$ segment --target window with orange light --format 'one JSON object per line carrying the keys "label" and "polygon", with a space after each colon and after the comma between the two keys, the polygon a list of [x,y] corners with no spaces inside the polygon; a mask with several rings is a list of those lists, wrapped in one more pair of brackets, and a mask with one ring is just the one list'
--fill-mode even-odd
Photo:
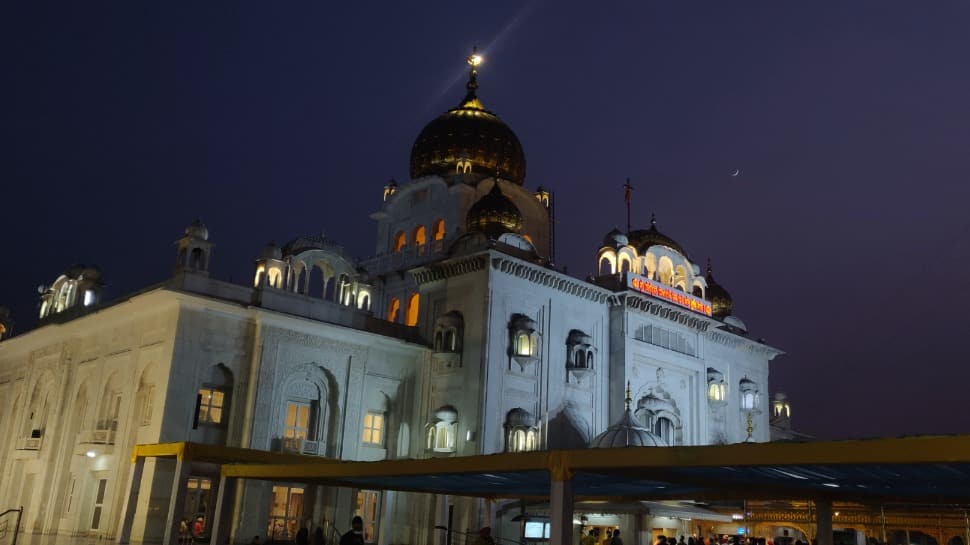
{"label": "window with orange light", "polygon": [[419,299],[419,295],[416,293],[409,296],[407,306],[405,323],[409,326],[416,326],[418,321]]}
{"label": "window with orange light", "polygon": [[433,240],[441,240],[445,238],[445,223],[443,219],[439,219],[434,222],[432,232]]}
{"label": "window with orange light", "polygon": [[395,235],[393,248],[394,252],[401,252],[403,248],[407,245],[407,239],[405,234],[402,230]]}
{"label": "window with orange light", "polygon": [[400,310],[400,299],[396,298],[392,298],[388,306],[387,320],[391,322],[397,322],[398,314]]}
{"label": "window with orange light", "polygon": [[415,246],[422,246],[426,244],[427,240],[426,234],[426,230],[424,226],[420,226],[415,229],[414,233],[413,240]]}

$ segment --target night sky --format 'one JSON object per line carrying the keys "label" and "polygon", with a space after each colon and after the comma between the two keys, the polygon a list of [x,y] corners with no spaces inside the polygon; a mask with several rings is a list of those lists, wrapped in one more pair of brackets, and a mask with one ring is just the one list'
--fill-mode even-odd
{"label": "night sky", "polygon": [[375,223],[367,217],[381,206],[382,187],[390,177],[407,180],[410,146],[423,125],[462,98],[466,56],[474,44],[485,54],[478,96],[517,132],[528,158],[527,187],[543,185],[556,191],[558,264],[581,278],[595,270],[595,253],[606,231],[625,224],[622,184],[629,176],[633,185],[634,227],[646,227],[654,211],[661,231],[680,242],[701,266],[711,257],[718,280],[735,298],[735,313],[758,336],[788,352],[772,363],[771,390],[789,393],[795,429],[824,438],[970,432],[967,307],[970,303],[970,188],[970,2],[958,1],[575,2],[523,2],[254,3],[16,2],[0,10],[0,56],[3,70],[0,172],[4,266],[0,268],[0,303],[12,307],[20,332],[34,325],[38,285],[51,282],[72,263],[97,264],[106,273],[108,300],[164,279],[173,270],[176,240],[197,216],[211,229],[214,277],[249,284],[255,259],[265,243],[323,231],[361,258],[375,253]]}

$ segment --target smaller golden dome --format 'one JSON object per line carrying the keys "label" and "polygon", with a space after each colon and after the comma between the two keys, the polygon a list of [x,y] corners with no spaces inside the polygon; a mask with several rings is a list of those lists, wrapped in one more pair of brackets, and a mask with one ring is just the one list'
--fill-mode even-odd
{"label": "smaller golden dome", "polygon": [[721,319],[731,315],[733,307],[733,301],[727,290],[715,281],[712,270],[710,260],[708,260],[707,270],[705,278],[707,283],[706,295],[712,306],[712,316],[716,318]]}
{"label": "smaller golden dome", "polygon": [[655,216],[651,216],[651,228],[644,230],[637,230],[631,231],[628,235],[629,243],[637,248],[639,252],[646,253],[650,246],[658,245],[667,247],[677,252],[686,257],[688,256],[687,252],[675,241],[657,230]]}
{"label": "smaller golden dome", "polygon": [[505,233],[520,233],[523,221],[522,214],[516,205],[506,196],[502,193],[496,180],[488,193],[471,206],[466,216],[466,227],[469,232],[481,232],[491,238],[496,238]]}

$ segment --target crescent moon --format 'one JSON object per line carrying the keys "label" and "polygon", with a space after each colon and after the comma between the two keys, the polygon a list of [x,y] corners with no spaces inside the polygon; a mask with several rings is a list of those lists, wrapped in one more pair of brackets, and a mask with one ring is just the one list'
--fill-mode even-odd
{"label": "crescent moon", "polygon": [[740,172],[740,169],[734,169],[734,170],[730,172],[730,176],[735,177],[739,176]]}

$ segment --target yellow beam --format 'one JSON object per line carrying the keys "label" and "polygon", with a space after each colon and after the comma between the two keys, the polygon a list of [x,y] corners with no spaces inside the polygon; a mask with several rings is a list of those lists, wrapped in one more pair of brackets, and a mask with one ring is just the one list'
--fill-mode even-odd
{"label": "yellow beam", "polygon": [[265,465],[247,465],[229,464],[223,467],[223,474],[228,477],[272,479],[276,478],[335,479],[383,476],[406,476],[546,471],[562,477],[576,471],[598,471],[688,467],[823,465],[858,464],[868,465],[899,464],[970,463],[970,435],[803,443],[770,443],[650,448],[591,449],[406,460],[395,460],[375,462],[322,461],[312,457],[295,465],[277,460]]}
{"label": "yellow beam", "polygon": [[132,459],[152,457],[174,457],[187,460],[223,464],[235,463],[254,464],[290,464],[333,463],[337,461],[329,458],[266,451],[234,447],[230,447],[189,442],[175,442],[171,443],[147,444],[137,445],[133,448]]}

